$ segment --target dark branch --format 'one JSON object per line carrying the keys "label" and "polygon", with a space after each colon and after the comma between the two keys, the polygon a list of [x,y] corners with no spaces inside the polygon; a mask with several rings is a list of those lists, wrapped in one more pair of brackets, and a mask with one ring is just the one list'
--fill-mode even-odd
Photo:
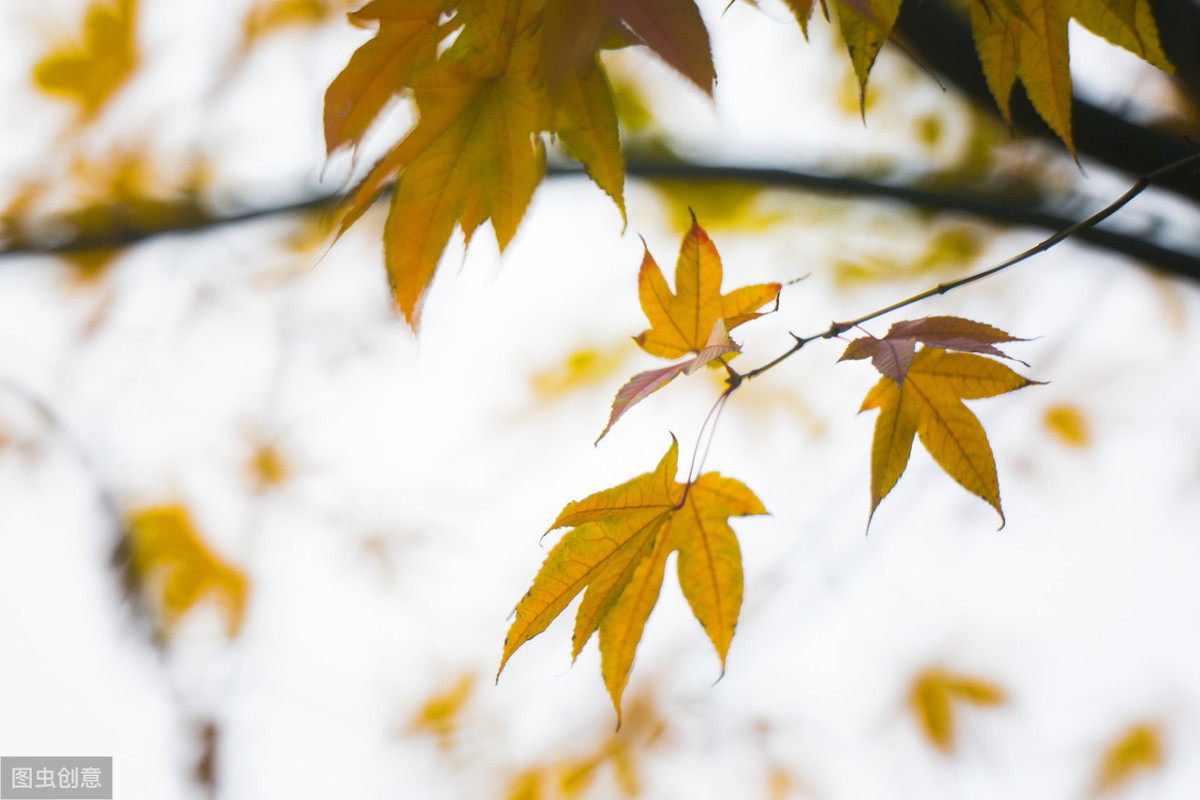
{"label": "dark branch", "polygon": [[[976,188],[968,192],[936,191],[903,184],[890,184],[853,176],[816,174],[797,171],[753,167],[631,161],[627,166],[629,176],[646,180],[692,181],[698,184],[735,183],[848,197],[892,200],[921,209],[967,215],[995,223],[1055,231],[1072,226],[1080,220],[1018,204],[1000,193],[980,194]],[[326,194],[283,205],[213,215],[189,199],[168,207],[162,218],[172,220],[168,226],[130,225],[101,233],[50,243],[12,237],[0,250],[0,257],[20,255],[66,255],[90,250],[126,247],[161,235],[197,232],[270,216],[330,211],[341,198],[341,194]],[[1163,272],[1200,280],[1200,255],[1161,246],[1143,238],[1119,232],[1089,228],[1075,237],[1100,248],[1135,259]],[[548,177],[569,177],[583,175],[577,168],[550,167]]]}

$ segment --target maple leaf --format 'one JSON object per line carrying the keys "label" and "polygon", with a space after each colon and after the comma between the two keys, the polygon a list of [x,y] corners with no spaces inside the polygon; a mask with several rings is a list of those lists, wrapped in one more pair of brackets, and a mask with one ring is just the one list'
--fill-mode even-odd
{"label": "maple leaf", "polygon": [[[401,141],[370,170],[340,209],[339,236],[369,207],[388,182],[396,181],[384,235],[386,268],[395,301],[412,327],[418,324],[421,300],[456,224],[470,243],[472,233],[489,219],[501,251],[509,244],[545,171],[544,131],[556,134],[572,157],[579,159],[592,179],[614,199],[624,218],[623,191],[624,170],[611,87],[594,55],[587,68],[552,94],[546,89],[541,58],[544,48],[543,7],[537,2],[457,2],[451,20],[441,22],[451,0],[375,0],[351,18],[380,22],[376,37],[360,48],[327,92],[325,119],[328,150],[356,145],[374,118],[396,91],[409,90],[418,109],[417,121]],[[445,33],[459,33],[439,56],[437,50]]]}
{"label": "maple leaf", "polygon": [[729,336],[722,319],[718,318],[713,327],[705,347],[695,356],[685,361],[666,367],[637,373],[619,389],[613,401],[609,420],[596,442],[603,438],[619,418],[633,406],[681,374],[689,375],[722,355],[740,351],[739,347]]}
{"label": "maple leaf", "polygon": [[241,571],[225,562],[208,548],[195,528],[186,509],[178,504],[144,509],[132,515],[129,523],[131,564],[139,582],[154,589],[164,628],[170,633],[185,613],[206,597],[216,598],[225,614],[228,636],[236,635],[244,616],[249,581]]}
{"label": "maple leaf", "polygon": [[700,353],[705,347],[717,320],[721,318],[727,331],[760,316],[755,310],[776,299],[781,287],[779,283],[760,284],[737,289],[725,295],[721,295],[722,267],[719,255],[711,240],[693,216],[691,228],[684,236],[676,266],[674,295],[668,286],[662,273],[647,249],[638,276],[639,300],[652,327],[635,337],[636,343],[648,353],[665,358],[676,358],[689,352]]}
{"label": "maple leaf", "polygon": [[1131,727],[1107,748],[1097,771],[1091,792],[1097,795],[1115,790],[1123,786],[1139,773],[1151,771],[1160,767],[1164,761],[1160,733],[1156,727],[1148,724],[1139,724]]}
{"label": "maple leaf", "polygon": [[1069,67],[1068,22],[1072,17],[1091,31],[1169,73],[1174,70],[1162,51],[1149,0],[1005,0],[1001,2],[975,2],[971,4],[971,21],[978,54],[988,86],[1006,120],[1011,124],[1009,103],[1012,86],[1019,79],[1036,111],[1074,155],[1071,121],[1071,81]]}
{"label": "maple leaf", "polygon": [[944,349],[978,353],[1004,358],[1010,358],[993,345],[1006,342],[1024,341],[986,324],[951,316],[937,316],[899,322],[892,325],[886,335],[880,338],[869,336],[852,340],[838,361],[870,358],[874,367],[882,374],[898,382],[903,381],[918,342],[925,345]]}
{"label": "maple leaf", "polygon": [[139,59],[134,36],[137,7],[136,0],[95,1],[87,6],[84,15],[82,36],[80,43],[69,43],[50,52],[33,67],[33,83],[45,93],[61,96],[77,104],[84,120],[92,119],[138,67]]}
{"label": "maple leaf", "polygon": [[976,678],[954,674],[938,668],[929,668],[921,673],[913,680],[908,697],[908,703],[923,733],[936,748],[946,754],[952,753],[954,743],[954,702],[967,703],[978,706],[996,706],[1005,702],[1005,694],[1001,689],[990,683]]}
{"label": "maple leaf", "polygon": [[994,460],[983,426],[961,401],[993,396],[1040,383],[1023,377],[997,361],[970,353],[954,353],[926,346],[913,356],[902,383],[885,376],[868,393],[860,410],[880,409],[873,437],[871,464],[871,518],[881,501],[891,490],[906,468],[914,435],[919,435],[921,442],[937,463],[964,488],[988,502],[1004,520]]}
{"label": "maple leaf", "polygon": [[900,10],[901,0],[841,0],[838,5],[838,24],[848,51],[854,71],[859,83],[860,95],[860,111],[865,113],[865,94],[869,73],[883,44],[889,37]]}
{"label": "maple leaf", "polygon": [[585,592],[576,614],[571,658],[576,658],[592,635],[599,631],[602,675],[620,722],[621,698],[646,620],[658,599],[668,554],[678,551],[678,579],[684,595],[724,664],[740,610],[743,580],[739,545],[727,518],[767,513],[753,493],[740,482],[712,473],[701,474],[689,486],[676,482],[678,445],[673,436],[671,446],[654,471],[567,505],[549,529],[572,527],[550,551],[526,594],[516,606],[515,617],[505,640],[500,670],[521,645],[544,630],[580,592]]}
{"label": "maple leaf", "polygon": [[439,19],[446,3],[441,0],[375,0],[350,16],[356,22],[378,21],[378,33],[353,53],[346,66],[329,85],[324,98],[324,128],[327,151],[330,155],[343,146],[356,146],[370,125],[394,95],[406,85],[418,69],[433,63],[440,38]]}

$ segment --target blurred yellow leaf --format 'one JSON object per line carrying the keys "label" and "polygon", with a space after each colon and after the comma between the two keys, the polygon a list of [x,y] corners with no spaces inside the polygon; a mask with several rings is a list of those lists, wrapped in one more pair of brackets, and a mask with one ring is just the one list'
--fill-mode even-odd
{"label": "blurred yellow leaf", "polygon": [[353,5],[352,0],[267,0],[254,4],[246,14],[243,21],[243,47],[247,50],[264,37],[290,27],[312,27],[323,23],[333,18]]}
{"label": "blurred yellow leaf", "polygon": [[626,339],[618,343],[603,347],[588,347],[582,348],[569,355],[562,363],[536,373],[531,379],[532,388],[541,401],[552,401],[576,389],[600,385],[618,372],[627,360],[629,353]]}
{"label": "blurred yellow leaf", "polygon": [[1047,409],[1044,418],[1045,425],[1065,444],[1075,447],[1086,447],[1090,442],[1090,433],[1087,421],[1082,413],[1077,407],[1066,404],[1057,404]]}
{"label": "blurred yellow leaf", "polygon": [[953,700],[980,706],[995,706],[1005,702],[1004,692],[993,684],[976,678],[954,674],[938,668],[929,668],[920,673],[912,683],[908,698],[910,709],[914,715],[923,734],[937,749],[949,755],[954,745],[954,715]]}
{"label": "blurred yellow leaf", "polygon": [[677,228],[690,226],[693,212],[697,217],[705,219],[708,230],[725,229],[761,232],[787,219],[782,212],[766,212],[759,209],[758,202],[764,193],[762,186],[748,183],[712,182],[660,179],[651,184],[669,207],[671,216],[670,225]]}
{"label": "blurred yellow leaf", "polygon": [[541,790],[542,778],[542,771],[536,768],[523,771],[512,780],[505,796],[505,800],[540,800],[543,795]]}
{"label": "blurred yellow leaf", "polygon": [[289,468],[278,449],[270,444],[260,444],[255,448],[248,465],[249,471],[256,485],[260,490],[278,486],[285,482],[289,476]]}
{"label": "blurred yellow leaf", "polygon": [[1157,728],[1147,724],[1138,724],[1131,727],[1105,751],[1093,784],[1093,794],[1099,794],[1118,789],[1139,773],[1153,771],[1162,765],[1164,757]]}
{"label": "blurred yellow leaf", "polygon": [[570,760],[560,765],[558,769],[559,775],[558,785],[561,796],[567,798],[576,797],[586,791],[593,779],[600,760],[592,756],[592,758]]}
{"label": "blurred yellow leaf", "polygon": [[443,747],[448,746],[450,739],[458,730],[461,712],[473,690],[476,678],[469,673],[463,675],[451,688],[433,696],[424,703],[413,719],[409,727],[412,732],[430,734],[436,736]]}
{"label": "blurred yellow leaf", "polygon": [[210,597],[218,602],[225,616],[228,636],[236,635],[243,620],[249,581],[243,572],[227,563],[208,548],[195,528],[186,509],[178,504],[144,509],[133,514],[129,521],[132,567],[139,584],[152,592],[165,631],[170,634],[181,618],[199,602]]}
{"label": "blurred yellow leaf", "polygon": [[33,82],[38,89],[53,96],[58,96],[77,104],[84,120],[92,118],[137,69],[139,58],[134,37],[138,0],[97,0],[86,7],[80,40],[59,45],[46,54],[33,68]]}

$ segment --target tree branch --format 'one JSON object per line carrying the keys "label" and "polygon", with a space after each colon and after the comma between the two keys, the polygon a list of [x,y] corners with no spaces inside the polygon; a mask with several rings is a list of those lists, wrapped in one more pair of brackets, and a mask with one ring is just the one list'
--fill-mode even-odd
{"label": "tree branch", "polygon": [[[891,184],[851,175],[825,175],[792,170],[677,162],[629,161],[626,174],[634,178],[694,182],[698,184],[735,183],[848,197],[891,200],[922,209],[966,215],[994,223],[1056,231],[1075,225],[1080,220],[1022,205],[1000,193],[980,194],[976,186],[968,192],[937,191],[904,184]],[[90,250],[125,247],[163,235],[197,232],[267,217],[332,210],[343,197],[339,192],[312,196],[292,203],[215,215],[192,199],[163,205],[162,218],[171,221],[162,226],[132,224],[56,242],[43,242],[31,237],[13,236],[0,249],[0,258],[22,255],[68,255]],[[1200,254],[1172,249],[1130,234],[1087,227],[1074,237],[1108,251],[1132,258],[1167,273],[1200,281]],[[579,168],[551,166],[547,174],[551,178],[583,176]],[[119,208],[105,218],[120,220]]]}

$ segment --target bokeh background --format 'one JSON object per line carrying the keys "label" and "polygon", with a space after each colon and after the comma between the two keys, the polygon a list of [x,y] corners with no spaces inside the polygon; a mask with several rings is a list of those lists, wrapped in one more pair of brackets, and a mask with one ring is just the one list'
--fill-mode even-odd
{"label": "bokeh background", "polygon": [[[1200,369],[1200,291],[1101,250],[1070,242],[996,277],[865,327],[880,335],[894,319],[946,313],[981,320],[1031,340],[1007,347],[1044,386],[973,404],[994,446],[1008,524],[946,477],[920,448],[865,537],[872,414],[855,414],[875,376],[864,362],[835,364],[840,345],[821,341],[738,392],[723,413],[704,467],[746,482],[771,515],[733,521],[744,553],[747,595],[725,673],[675,585],[671,568],[639,649],[618,732],[593,643],[572,666],[566,619],[521,649],[494,683],[508,617],[558,533],[539,539],[565,503],[651,470],[676,434],[686,463],[721,382],[716,372],[678,381],[632,410],[596,448],[614,390],[633,372],[657,365],[629,340],[645,327],[635,292],[643,242],[668,269],[693,209],[720,249],[727,286],[786,281],[778,312],[738,329],[745,369],[768,361],[802,336],[1009,257],[1047,235],[885,201],[739,186],[629,180],[627,229],[610,199],[580,176],[548,178],[503,257],[487,228],[448,249],[415,336],[391,307],[381,260],[381,207],[330,246],[327,204],[412,121],[401,101],[355,155],[325,160],[320,111],[325,86],[370,33],[348,25],[342,0],[15,2],[0,3],[0,454],[0,754],[114,756],[116,798],[368,798],[933,798],[1195,797],[1200,790]],[[712,31],[719,82],[712,102],[644,51],[612,56],[629,153],[872,177],[882,181],[1008,187],[1034,202],[1087,215],[1121,194],[1132,180],[1008,132],[889,47],[876,65],[862,121],[854,78],[832,26],[814,20],[807,43],[781,3],[699,3]],[[1182,106],[1163,75],[1073,26],[1072,69],[1079,93],[1146,119],[1179,117]],[[1111,223],[1194,255],[1200,248],[1196,209],[1151,190]],[[915,713],[912,688],[933,675],[968,678],[992,694],[953,701],[953,738],[939,746]],[[132,226],[181,229],[116,247],[105,236]]]}

